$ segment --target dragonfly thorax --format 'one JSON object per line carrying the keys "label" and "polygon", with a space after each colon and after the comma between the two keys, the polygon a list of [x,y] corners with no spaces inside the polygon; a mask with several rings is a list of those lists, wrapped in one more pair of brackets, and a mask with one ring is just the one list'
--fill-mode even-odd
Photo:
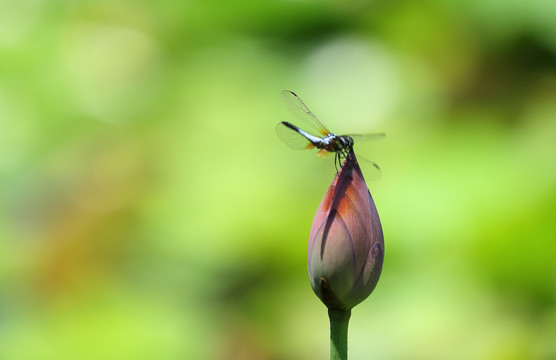
{"label": "dragonfly thorax", "polygon": [[320,143],[315,145],[320,148],[330,152],[336,152],[351,148],[353,145],[353,139],[347,135],[341,136],[331,133],[326,136],[320,139]]}

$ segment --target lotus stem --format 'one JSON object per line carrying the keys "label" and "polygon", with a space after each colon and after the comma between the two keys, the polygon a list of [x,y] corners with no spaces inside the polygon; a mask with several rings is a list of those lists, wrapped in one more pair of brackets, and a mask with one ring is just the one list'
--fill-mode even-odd
{"label": "lotus stem", "polygon": [[347,360],[347,343],[348,325],[351,314],[351,310],[329,309],[328,311],[330,322],[330,360]]}

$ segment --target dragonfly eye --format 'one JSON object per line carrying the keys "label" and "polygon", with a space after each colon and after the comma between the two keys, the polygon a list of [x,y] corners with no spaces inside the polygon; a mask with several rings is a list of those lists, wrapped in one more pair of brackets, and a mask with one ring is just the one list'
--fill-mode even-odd
{"label": "dragonfly eye", "polygon": [[352,138],[348,136],[343,136],[339,139],[341,139],[341,142],[344,148],[349,148],[353,147],[354,142]]}

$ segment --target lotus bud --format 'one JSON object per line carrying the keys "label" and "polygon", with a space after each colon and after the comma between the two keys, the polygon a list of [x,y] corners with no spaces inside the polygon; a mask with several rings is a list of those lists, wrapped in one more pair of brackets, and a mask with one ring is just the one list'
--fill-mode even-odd
{"label": "lotus bud", "polygon": [[313,291],[329,309],[349,310],[367,298],[376,286],[381,273],[384,255],[384,241],[380,220],[372,197],[368,189],[354,153],[351,151],[322,200],[315,215],[310,232],[308,248],[308,269],[310,281]]}

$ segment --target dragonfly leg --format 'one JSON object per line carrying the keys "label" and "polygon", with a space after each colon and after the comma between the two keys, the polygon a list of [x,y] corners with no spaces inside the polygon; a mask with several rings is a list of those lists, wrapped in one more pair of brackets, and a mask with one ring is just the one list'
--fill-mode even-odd
{"label": "dragonfly leg", "polygon": [[345,158],[343,151],[339,151],[335,153],[335,166],[337,173],[339,168],[340,169],[341,169],[343,162],[343,161]]}
{"label": "dragonfly leg", "polygon": [[345,148],[337,152],[336,153],[335,158],[335,162],[336,170],[342,166],[344,161],[350,156],[350,152],[353,151],[349,148]]}

